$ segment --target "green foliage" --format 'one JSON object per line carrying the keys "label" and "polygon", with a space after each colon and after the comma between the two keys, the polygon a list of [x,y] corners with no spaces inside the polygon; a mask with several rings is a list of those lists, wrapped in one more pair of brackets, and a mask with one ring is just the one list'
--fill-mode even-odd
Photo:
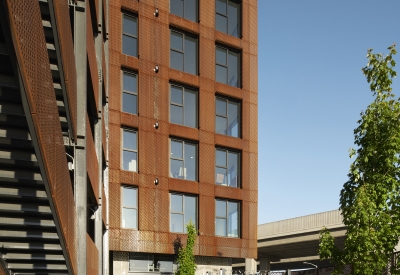
{"label": "green foliage", "polygon": [[177,263],[178,261],[178,270],[176,274],[179,275],[194,275],[195,273],[196,266],[193,253],[193,249],[197,233],[194,225],[190,220],[189,222],[186,226],[188,236],[186,246],[179,249]]}
{"label": "green foliage", "polygon": [[[343,221],[347,228],[346,238],[343,251],[334,246],[334,239],[326,228],[321,229],[319,251],[320,259],[330,259],[337,267],[335,273],[340,275],[344,264],[352,264],[353,274],[360,275],[368,275],[381,273],[386,267],[399,240],[400,232],[400,100],[393,97],[391,85],[396,73],[393,69],[395,65],[393,57],[396,53],[395,44],[388,48],[391,52],[386,56],[379,54],[373,54],[371,48],[368,52],[367,57],[369,62],[362,70],[369,84],[375,100],[368,106],[365,112],[361,112],[361,118],[358,122],[358,126],[354,131],[355,143],[359,149],[350,149],[350,157],[356,157],[350,168],[348,179],[340,193],[340,210],[342,211]],[[392,274],[400,274],[399,266],[392,269]]]}

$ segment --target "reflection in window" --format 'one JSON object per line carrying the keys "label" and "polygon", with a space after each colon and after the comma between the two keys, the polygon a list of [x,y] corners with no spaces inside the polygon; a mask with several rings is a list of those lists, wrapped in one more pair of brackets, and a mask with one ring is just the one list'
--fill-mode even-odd
{"label": "reflection in window", "polygon": [[216,199],[215,202],[215,235],[218,236],[239,237],[239,232],[240,226],[239,228],[240,221],[239,202],[229,201],[228,200]]}
{"label": "reflection in window", "polygon": [[216,28],[218,31],[223,32],[236,37],[239,37],[240,33],[240,5],[237,1],[229,0],[216,0]]}
{"label": "reflection in window", "polygon": [[173,123],[195,128],[197,127],[197,93],[195,90],[171,84],[170,89],[170,122]]}
{"label": "reflection in window", "polygon": [[122,164],[123,170],[131,171],[136,172],[137,170],[137,132],[133,130],[127,129],[123,129],[123,141],[122,160]]}
{"label": "reflection in window", "polygon": [[171,30],[170,43],[170,67],[174,69],[197,75],[198,68],[197,67],[197,56],[198,52],[197,45],[197,38],[191,36],[186,34]]}
{"label": "reflection in window", "polygon": [[159,272],[162,274],[174,274],[176,271],[176,267],[174,270],[174,260],[173,255],[148,254],[142,253],[129,253],[129,271],[133,273],[138,273],[140,274],[150,272]]}
{"label": "reflection in window", "polygon": [[122,104],[122,108],[123,112],[125,112],[133,114],[137,114],[137,75],[135,74],[130,73],[126,72],[123,72],[123,91]]}
{"label": "reflection in window", "polygon": [[220,185],[234,187],[240,187],[240,176],[239,171],[240,153],[233,151],[225,149],[216,149],[216,159],[215,180],[217,185]]}
{"label": "reflection in window", "polygon": [[131,228],[136,229],[138,228],[137,223],[137,192],[137,188],[127,186],[123,186],[122,189],[122,228]]}
{"label": "reflection in window", "polygon": [[197,198],[193,196],[190,196],[182,194],[171,194],[170,197],[170,232],[176,232],[187,233],[186,225],[191,221],[197,229]]}
{"label": "reflection in window", "polygon": [[138,44],[137,41],[137,18],[126,14],[123,14],[123,27],[122,48],[122,52],[125,54],[136,57],[138,56],[137,53]]}
{"label": "reflection in window", "polygon": [[197,179],[197,144],[179,140],[171,139],[170,142],[170,177],[189,180],[196,181]]}
{"label": "reflection in window", "polygon": [[216,46],[216,81],[222,83],[232,86],[236,87],[240,87],[240,53],[218,46]]}
{"label": "reflection in window", "polygon": [[239,137],[239,133],[240,129],[239,127],[240,109],[240,103],[228,99],[217,97],[216,100],[216,133],[235,137]]}
{"label": "reflection in window", "polygon": [[187,19],[196,22],[198,22],[198,17],[197,19],[198,11],[197,13],[198,5],[197,0],[170,0],[170,13]]}

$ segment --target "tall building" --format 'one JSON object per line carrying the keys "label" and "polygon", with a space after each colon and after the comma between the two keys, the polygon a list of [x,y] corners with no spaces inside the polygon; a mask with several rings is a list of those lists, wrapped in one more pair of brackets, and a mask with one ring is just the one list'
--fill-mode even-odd
{"label": "tall building", "polygon": [[115,0],[110,2],[109,49],[109,119],[110,149],[109,176],[110,206],[109,242],[111,270],[116,274],[126,274],[130,272],[173,272],[176,267],[174,261],[178,246],[185,243],[185,224],[191,219],[198,231],[194,250],[197,264],[196,274],[214,274],[221,269],[231,270],[232,261],[248,258],[248,270],[255,270],[250,263],[257,255],[257,80],[257,1],[215,0]]}
{"label": "tall building", "polygon": [[256,270],[257,244],[257,84],[257,0],[0,0],[0,274],[116,274],[171,273],[176,271],[176,252],[186,242],[185,225],[192,220],[198,232],[194,250],[197,265],[196,274],[214,274],[222,269],[229,273],[233,262],[245,261],[247,271]]}

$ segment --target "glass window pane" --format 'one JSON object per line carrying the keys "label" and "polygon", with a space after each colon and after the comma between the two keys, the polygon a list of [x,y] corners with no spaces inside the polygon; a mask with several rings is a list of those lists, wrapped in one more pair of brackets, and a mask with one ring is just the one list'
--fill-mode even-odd
{"label": "glass window pane", "polygon": [[222,83],[227,84],[227,69],[228,68],[217,65],[216,66],[216,81]]}
{"label": "glass window pane", "polygon": [[216,12],[222,14],[226,15],[227,6],[226,8],[226,6],[227,0],[217,0],[216,3]]}
{"label": "glass window pane", "polygon": [[190,127],[196,128],[197,126],[197,94],[195,91],[191,91],[187,88],[185,92],[184,103],[184,119],[185,117],[184,125]]}
{"label": "glass window pane", "polygon": [[136,209],[124,208],[122,210],[122,227],[125,228],[137,228],[137,211]]}
{"label": "glass window pane", "polygon": [[218,99],[217,97],[216,102],[216,113],[217,115],[226,116],[227,114],[226,102],[228,102],[224,99]]}
{"label": "glass window pane", "polygon": [[123,36],[123,53],[132,56],[137,57],[137,39],[135,38],[124,35]]}
{"label": "glass window pane", "polygon": [[237,153],[228,152],[228,166],[229,164],[228,171],[228,185],[234,187],[238,187],[239,180],[238,175],[238,170],[239,154]]}
{"label": "glass window pane", "polygon": [[171,102],[176,103],[182,105],[183,103],[183,97],[182,88],[180,87],[175,86],[171,85]]}
{"label": "glass window pane", "polygon": [[170,13],[174,14],[178,16],[183,17],[183,8],[184,0],[170,0]]}
{"label": "glass window pane", "polygon": [[171,212],[178,213],[183,213],[183,196],[178,194],[171,194]]}
{"label": "glass window pane", "polygon": [[180,141],[175,141],[171,140],[171,157],[181,159],[183,159],[183,153],[182,142]]}
{"label": "glass window pane", "polygon": [[234,137],[239,137],[239,103],[232,102],[228,102],[228,132],[227,134]]}
{"label": "glass window pane", "polygon": [[183,175],[185,179],[190,180],[197,180],[196,169],[197,171],[197,147],[195,144],[185,143],[185,154],[184,158],[185,162],[185,166]]}
{"label": "glass window pane", "polygon": [[218,185],[222,185],[226,186],[227,184],[227,169],[225,168],[216,167],[216,184]]}
{"label": "glass window pane", "polygon": [[123,75],[123,90],[125,91],[129,91],[135,93],[137,92],[137,80],[136,75],[125,73]]}
{"label": "glass window pane", "polygon": [[197,205],[196,200],[197,202],[196,197],[186,196],[185,197],[185,207],[184,211],[185,219],[185,232],[187,232],[186,228],[186,224],[188,224],[191,219],[192,222],[195,226],[196,228],[197,221],[196,212],[197,214],[196,207]]}
{"label": "glass window pane", "polygon": [[225,167],[227,166],[226,159],[226,151],[224,150],[216,150],[216,162],[217,166],[221,166]]}
{"label": "glass window pane", "polygon": [[178,33],[171,31],[171,49],[177,50],[179,51],[183,51],[183,34]]}
{"label": "glass window pane", "polygon": [[170,64],[171,68],[178,70],[183,71],[183,54],[172,50],[170,52]]}
{"label": "glass window pane", "polygon": [[239,226],[238,203],[236,202],[228,202],[228,236],[231,237],[238,237],[239,235]]}
{"label": "glass window pane", "polygon": [[184,3],[184,18],[185,18],[192,21],[197,22],[197,0],[185,0]]}
{"label": "glass window pane", "polygon": [[226,201],[216,200],[216,217],[226,217]]}
{"label": "glass window pane", "polygon": [[136,150],[137,147],[136,132],[129,131],[125,131],[124,129],[123,134],[123,146],[125,149]]}
{"label": "glass window pane", "polygon": [[179,160],[175,160],[171,159],[170,168],[171,169],[170,173],[170,177],[179,178],[183,179],[184,178],[183,161]]}
{"label": "glass window pane", "polygon": [[227,33],[228,23],[228,18],[224,16],[217,14],[216,15],[216,30],[221,31],[219,32]]}
{"label": "glass window pane", "polygon": [[126,207],[132,207],[136,208],[137,206],[137,189],[135,188],[129,188],[125,187],[124,189],[123,187],[123,206]]}
{"label": "glass window pane", "polygon": [[223,135],[227,135],[227,119],[223,117],[216,116],[216,133],[223,134]]}
{"label": "glass window pane", "polygon": [[227,56],[226,49],[220,48],[221,47],[216,47],[216,63],[220,64],[221,65],[227,65]]}
{"label": "glass window pane", "polygon": [[181,214],[171,214],[170,229],[171,232],[184,232],[183,215]]}
{"label": "glass window pane", "polygon": [[137,152],[123,151],[123,170],[131,171],[136,172],[137,170]]}
{"label": "glass window pane", "polygon": [[132,17],[130,16],[124,15],[123,20],[123,33],[126,34],[128,34],[137,37],[137,18]]}
{"label": "glass window pane", "polygon": [[193,74],[197,74],[197,39],[189,36],[185,36],[185,46],[184,53],[185,51],[184,62],[184,71]]}
{"label": "glass window pane", "polygon": [[151,260],[141,259],[130,259],[129,262],[129,271],[140,272],[148,272],[148,267],[152,262]]}
{"label": "glass window pane", "polygon": [[226,236],[226,219],[222,219],[216,218],[215,231],[215,235],[218,236]]}
{"label": "glass window pane", "polygon": [[231,36],[239,37],[240,29],[239,31],[240,13],[239,9],[240,5],[239,4],[232,1],[229,1],[228,6],[228,16],[229,20],[228,24],[228,34],[233,35]]}
{"label": "glass window pane", "polygon": [[239,62],[239,57],[240,57],[239,53],[234,53],[236,52],[229,51],[228,56],[228,69],[229,67],[228,74],[228,84],[232,86],[239,87],[239,67],[240,69]]}
{"label": "glass window pane", "polygon": [[133,114],[137,114],[137,96],[132,94],[124,93],[123,94],[123,112],[125,112]]}
{"label": "glass window pane", "polygon": [[183,107],[174,105],[171,105],[170,108],[170,122],[173,123],[183,125]]}

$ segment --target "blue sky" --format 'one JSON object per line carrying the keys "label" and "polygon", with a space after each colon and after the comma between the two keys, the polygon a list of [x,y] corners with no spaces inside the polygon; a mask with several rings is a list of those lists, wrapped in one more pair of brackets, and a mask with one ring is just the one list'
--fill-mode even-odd
{"label": "blue sky", "polygon": [[[365,110],[373,98],[361,69],[367,64],[366,54],[368,48],[373,48],[376,53],[388,53],[387,47],[396,41],[400,52],[400,0],[265,0],[258,0],[259,38],[259,170],[259,208],[258,217],[259,223],[263,223],[326,211],[338,209],[340,191],[346,179],[351,161],[348,156],[348,149],[353,146],[353,131],[357,124],[361,110]],[[393,80],[393,92],[400,97],[400,53],[396,57],[398,77]]]}

